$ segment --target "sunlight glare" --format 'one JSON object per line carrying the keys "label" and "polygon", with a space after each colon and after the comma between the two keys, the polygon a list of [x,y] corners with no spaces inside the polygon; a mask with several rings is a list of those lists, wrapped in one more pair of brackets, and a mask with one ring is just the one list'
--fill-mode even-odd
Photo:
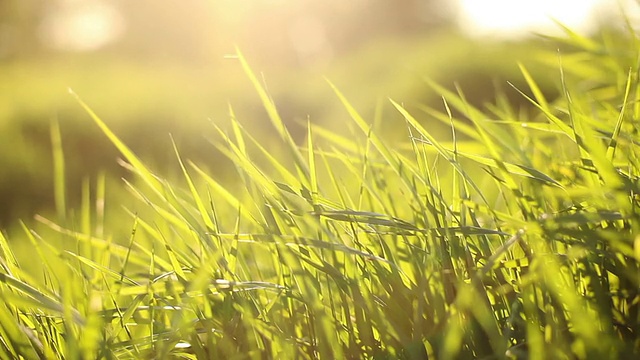
{"label": "sunlight glare", "polygon": [[[548,33],[559,28],[551,19],[554,19],[579,32],[589,32],[594,24],[593,18],[595,10],[605,2],[601,0],[539,0],[535,1],[523,0],[459,0],[461,13],[457,19],[463,31],[473,36],[496,36],[502,38],[508,38],[519,37],[535,31]],[[615,1],[608,2],[616,7]]]}
{"label": "sunlight glare", "polygon": [[124,22],[122,18],[112,5],[100,0],[92,0],[81,2],[71,1],[61,2],[57,8],[46,17],[40,29],[40,36],[48,46],[60,49],[79,51],[95,50],[118,38],[124,32]]}

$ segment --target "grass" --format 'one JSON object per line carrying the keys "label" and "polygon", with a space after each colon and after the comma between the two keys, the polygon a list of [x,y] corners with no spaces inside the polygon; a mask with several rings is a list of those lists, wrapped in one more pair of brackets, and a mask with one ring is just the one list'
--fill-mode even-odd
{"label": "grass", "polygon": [[[335,85],[329,84],[355,132],[336,132],[308,123],[306,142],[301,146],[292,139],[271,98],[240,52],[237,59],[258,93],[283,148],[267,148],[231,114],[231,130],[215,127],[223,141],[214,144],[237,168],[237,183],[228,185],[174,151],[184,179],[172,182],[152,172],[79,97],[78,101],[122,155],[124,165],[138,180],[124,184],[145,210],[124,209],[130,215],[104,222],[104,175],[95,186],[86,181],[80,210],[70,215],[64,205],[64,155],[57,125],[52,127],[55,149],[58,220],[38,218],[49,230],[24,229],[24,240],[31,244],[31,259],[18,259],[10,242],[0,232],[0,358],[174,358],[178,359],[311,358],[445,359],[460,358],[577,359],[632,358],[640,354],[640,266],[638,120],[640,116],[639,43],[634,34],[604,34],[596,41],[567,32],[566,49],[540,59],[558,74],[559,99],[546,99],[525,66],[520,67],[528,88],[513,89],[533,105],[535,112],[518,111],[502,96],[482,110],[467,103],[462,89],[453,92],[433,82],[428,83],[444,100],[442,109],[424,106],[418,115],[392,99],[391,106],[404,118],[408,136],[405,143],[387,143],[377,132],[377,125],[362,117]],[[451,137],[436,136],[428,130],[435,121],[451,127]],[[28,271],[31,260],[42,264],[42,276]],[[128,227],[127,235],[115,230]]]}
{"label": "grass", "polygon": [[[96,178],[103,171],[107,171],[107,185],[114,190],[120,186],[120,177],[129,175],[113,161],[119,154],[65,89],[72,87],[89,104],[150,168],[170,180],[182,172],[174,161],[172,144],[167,134],[171,133],[183,156],[221,173],[220,166],[232,168],[227,160],[212,152],[209,141],[219,141],[213,134],[202,134],[208,117],[229,131],[227,103],[234,104],[236,115],[255,134],[260,134],[263,146],[278,146],[270,142],[275,133],[241,67],[220,47],[211,50],[212,59],[203,67],[163,59],[151,62],[120,57],[113,53],[69,54],[0,64],[4,86],[0,88],[0,153],[13,154],[1,158],[0,196],[6,206],[0,207],[0,226],[13,238],[22,232],[15,219],[32,217],[34,213],[47,213],[54,208],[54,173],[50,163],[52,156],[50,123],[58,120],[65,153],[66,206],[78,208],[83,178]],[[365,118],[373,119],[375,104],[385,105],[387,96],[412,104],[440,104],[439,96],[416,79],[427,73],[434,80],[447,85],[459,78],[471,104],[481,104],[492,99],[492,92],[485,91],[497,77],[506,87],[506,79],[520,80],[518,65],[509,58],[522,58],[546,94],[550,88],[546,69],[527,59],[542,46],[540,41],[509,43],[487,42],[477,43],[448,31],[420,37],[377,39],[371,45],[363,44],[328,63],[293,69],[279,61],[275,64],[260,56],[252,57],[252,67],[263,72],[268,81],[269,94],[277,104],[279,115],[288,121],[288,130],[298,143],[304,140],[308,117],[328,128],[343,131],[343,109],[327,88],[323,75],[333,80]],[[397,126],[400,116],[389,109],[376,132],[396,141],[404,141],[406,134],[402,126]],[[122,191],[107,192],[108,202],[120,205]],[[524,100],[512,90],[511,99]],[[448,132],[448,126],[440,126],[439,132]],[[464,62],[472,56],[474,62]]]}

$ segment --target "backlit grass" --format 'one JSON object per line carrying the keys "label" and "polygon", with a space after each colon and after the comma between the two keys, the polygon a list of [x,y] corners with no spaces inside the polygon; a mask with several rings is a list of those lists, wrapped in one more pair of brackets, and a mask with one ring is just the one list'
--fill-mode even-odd
{"label": "backlit grass", "polygon": [[[37,218],[51,230],[33,231],[24,226],[24,240],[31,243],[32,257],[17,259],[8,240],[0,234],[0,358],[185,358],[189,359],[300,358],[409,358],[413,359],[494,358],[632,358],[640,352],[639,290],[640,251],[638,129],[640,86],[638,79],[638,41],[633,33],[590,40],[567,31],[567,48],[541,59],[557,75],[558,99],[546,99],[525,66],[519,67],[528,87],[511,89],[532,104],[535,111],[520,111],[502,96],[482,110],[466,102],[463,89],[453,92],[431,81],[428,85],[443,98],[442,108],[423,106],[419,112],[409,111],[398,99],[389,100],[394,110],[403,117],[407,135],[405,143],[389,143],[377,133],[373,119],[365,119],[336,85],[327,85],[344,108],[345,132],[335,132],[309,122],[304,146],[293,140],[273,101],[240,52],[237,60],[256,90],[283,147],[266,148],[259,135],[244,127],[230,108],[231,130],[213,125],[222,141],[213,143],[237,168],[237,184],[222,184],[215,173],[182,158],[176,145],[175,160],[183,171],[183,181],[170,181],[151,171],[83,100],[77,100],[123,156],[125,166],[138,180],[123,184],[144,208],[105,224],[103,214],[104,180],[83,185],[83,206],[72,216],[65,214],[62,142],[55,127],[58,219]],[[451,127],[450,137],[436,136],[428,129],[437,122]],[[28,273],[28,261],[41,263],[43,275]],[[127,237],[115,230],[129,228]]]}

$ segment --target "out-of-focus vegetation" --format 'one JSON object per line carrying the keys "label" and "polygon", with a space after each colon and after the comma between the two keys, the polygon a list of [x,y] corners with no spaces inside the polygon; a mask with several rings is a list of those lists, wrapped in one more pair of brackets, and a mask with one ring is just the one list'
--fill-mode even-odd
{"label": "out-of-focus vegetation", "polygon": [[[223,174],[230,166],[209,143],[216,133],[208,120],[226,129],[229,123],[228,104],[236,104],[236,114],[264,139],[273,137],[260,103],[249,95],[252,90],[232,56],[238,45],[269,84],[269,91],[298,142],[303,140],[307,120],[337,130],[345,125],[338,105],[325,99],[331,96],[324,77],[333,80],[365,116],[371,117],[381,105],[380,117],[385,135],[396,140],[403,137],[402,122],[384,100],[392,96],[411,108],[439,103],[439,97],[420,80],[426,76],[451,88],[456,80],[467,92],[469,101],[476,104],[492,100],[497,85],[514,101],[520,101],[516,93],[506,86],[506,80],[520,82],[515,58],[523,61],[536,74],[535,53],[542,43],[538,41],[505,43],[471,40],[459,34],[451,23],[452,9],[442,8],[438,2],[337,1],[257,2],[214,1],[175,5],[168,2],[144,1],[24,1],[3,0],[0,13],[0,134],[0,196],[3,204],[0,214],[0,227],[8,229],[20,218],[30,222],[34,213],[49,213],[55,206],[51,138],[52,120],[59,122],[65,158],[69,206],[78,207],[81,183],[106,170],[109,186],[117,189],[120,177],[128,175],[116,162],[117,155],[68,94],[69,87],[82,96],[136,152],[158,170],[175,172],[168,133],[173,135],[184,156]],[[541,86],[552,94],[556,90],[547,86],[547,74],[540,73]]]}

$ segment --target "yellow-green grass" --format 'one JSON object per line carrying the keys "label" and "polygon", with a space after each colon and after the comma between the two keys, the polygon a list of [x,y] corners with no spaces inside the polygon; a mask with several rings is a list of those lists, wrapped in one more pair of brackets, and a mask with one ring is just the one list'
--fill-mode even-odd
{"label": "yellow-green grass", "polygon": [[[106,221],[99,207],[106,194],[104,176],[82,187],[82,207],[73,217],[66,210],[62,171],[56,170],[58,219],[38,218],[49,229],[25,230],[21,238],[31,246],[31,259],[18,259],[6,237],[0,236],[0,358],[250,358],[410,358],[414,359],[493,358],[634,358],[640,352],[639,293],[640,234],[637,154],[640,87],[638,79],[638,42],[633,33],[625,34],[625,41],[592,40],[567,32],[571,49],[546,54],[549,70],[557,72],[558,99],[546,98],[524,64],[519,67],[525,86],[512,88],[537,110],[521,112],[502,96],[484,111],[468,103],[462,89],[452,91],[433,82],[427,84],[442,97],[443,107],[425,106],[419,111],[409,111],[399,100],[389,99],[390,106],[404,119],[405,142],[391,142],[378,132],[379,123],[362,116],[332,79],[327,86],[344,110],[342,133],[309,123],[303,146],[293,140],[275,103],[240,52],[236,58],[256,91],[280,141],[280,150],[274,150],[236,118],[232,103],[230,128],[214,127],[218,135],[214,145],[237,169],[236,184],[222,184],[216,173],[181,157],[178,145],[172,149],[183,180],[170,180],[152,171],[81,97],[76,99],[118,151],[136,180],[123,183],[140,205],[127,201],[126,215]],[[58,170],[66,165],[55,125],[52,129]],[[29,260],[42,263],[41,276],[27,271]],[[430,131],[435,123],[449,127],[449,137]]]}

